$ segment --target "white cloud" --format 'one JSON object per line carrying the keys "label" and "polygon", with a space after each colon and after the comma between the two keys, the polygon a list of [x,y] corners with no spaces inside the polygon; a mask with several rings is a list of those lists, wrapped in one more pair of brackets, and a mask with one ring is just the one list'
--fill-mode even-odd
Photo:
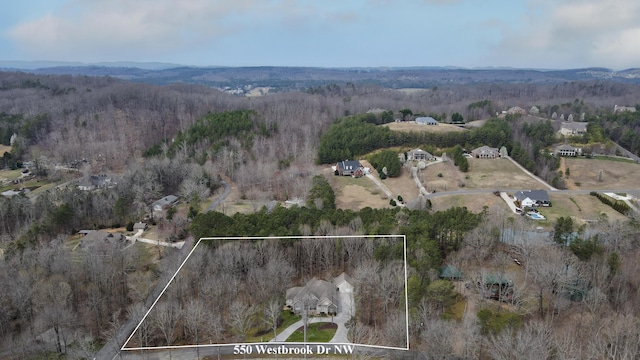
{"label": "white cloud", "polygon": [[129,57],[136,54],[150,56],[189,49],[195,46],[211,46],[222,36],[253,30],[261,24],[282,24],[302,26],[315,19],[327,19],[333,21],[354,21],[354,12],[337,9],[321,9],[297,0],[79,0],[70,0],[59,11],[31,21],[21,23],[8,31],[6,35],[17,45],[27,52],[44,58],[77,57],[85,53],[99,59]]}
{"label": "white cloud", "polygon": [[640,62],[640,39],[639,35],[640,23],[640,3],[635,0],[562,0],[558,1],[530,0],[529,14],[525,15],[517,29],[512,28],[504,32],[503,40],[499,45],[497,51],[500,56],[511,59],[518,66],[562,67],[603,66],[615,68],[637,66]]}

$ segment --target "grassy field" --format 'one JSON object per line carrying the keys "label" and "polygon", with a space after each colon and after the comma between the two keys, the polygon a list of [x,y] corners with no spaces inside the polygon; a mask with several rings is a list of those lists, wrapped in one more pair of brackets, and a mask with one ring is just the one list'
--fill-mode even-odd
{"label": "grassy field", "polygon": [[[615,158],[595,158],[591,159],[583,158],[565,158],[565,168],[570,169],[570,175],[566,180],[569,188],[578,189],[634,189],[638,187],[638,180],[640,177],[640,164]],[[602,169],[602,181],[598,181],[598,175]]]}
{"label": "grassy field", "polygon": [[[312,323],[307,326],[307,342],[329,342],[333,337],[337,329],[337,325],[332,323],[326,322],[319,323]],[[304,342],[304,332],[302,326],[292,334],[286,341],[289,342]]]}
{"label": "grassy field", "polygon": [[439,191],[450,191],[459,190],[464,182],[465,176],[450,162],[446,163],[439,163],[428,166],[427,168],[420,172],[419,176],[425,189],[430,192],[434,190]]}
{"label": "grassy field", "polygon": [[342,209],[358,210],[365,207],[378,208],[383,208],[390,207],[389,200],[385,193],[381,190],[370,180],[365,177],[357,178],[353,178],[349,176],[335,176],[329,167],[325,172],[328,180],[334,191],[336,198],[336,207]]}
{"label": "grassy field", "polygon": [[547,188],[539,182],[535,180],[519,169],[517,166],[507,159],[483,159],[469,158],[469,170],[465,175],[465,183],[467,188],[472,189],[494,189],[498,190],[513,189],[530,189],[534,190]]}
{"label": "grassy field", "polygon": [[601,214],[605,214],[610,221],[625,221],[627,218],[610,207],[602,203],[594,196],[586,195],[573,195],[553,193],[549,193],[552,204],[552,206],[539,208],[540,213],[547,218],[543,221],[537,221],[542,226],[553,226],[559,217],[572,216],[575,223],[580,224],[596,221],[600,218]]}
{"label": "grassy field", "polygon": [[474,194],[472,195],[458,195],[438,196],[431,199],[432,205],[432,209],[435,211],[443,211],[452,207],[467,207],[468,210],[477,213],[482,212],[485,206],[490,209],[496,206],[502,206],[507,209],[506,203],[500,198],[492,194]]}
{"label": "grassy field", "polygon": [[461,127],[449,124],[429,125],[421,125],[414,122],[394,122],[381,125],[388,127],[391,131],[408,132],[429,132],[440,133],[451,132],[468,131]]}
{"label": "grassy field", "polygon": [[[292,314],[290,311],[286,310],[282,312],[282,321],[276,330],[277,334],[279,334],[293,324],[301,319],[301,316]],[[246,337],[245,342],[259,342],[268,341],[273,339],[273,332],[271,328],[265,333],[255,333],[260,330],[253,329],[255,330],[249,332],[251,333]]]}

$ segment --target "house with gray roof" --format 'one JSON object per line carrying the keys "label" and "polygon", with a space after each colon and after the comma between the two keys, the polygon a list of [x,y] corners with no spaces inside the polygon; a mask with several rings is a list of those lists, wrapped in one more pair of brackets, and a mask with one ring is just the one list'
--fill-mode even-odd
{"label": "house with gray roof", "polygon": [[329,314],[337,314],[340,296],[340,292],[348,293],[353,291],[354,287],[350,278],[347,274],[342,273],[331,282],[315,278],[310,279],[303,287],[294,287],[287,290],[286,295],[285,305],[294,312],[298,314],[308,309],[310,315]]}
{"label": "house with gray roof", "polygon": [[546,207],[551,206],[550,198],[546,190],[528,190],[526,191],[519,191],[514,194],[514,201],[518,202],[521,208],[529,207],[544,206]]}
{"label": "house with gray roof", "polygon": [[564,144],[557,147],[556,146],[555,154],[561,156],[576,156],[581,154],[582,152],[581,148],[577,148],[572,146],[568,144]]}
{"label": "house with gray roof", "polygon": [[483,146],[472,150],[472,152],[471,153],[473,157],[478,158],[483,158],[492,159],[499,158],[500,156],[500,151],[498,148],[494,148],[487,146]]}
{"label": "house with gray roof", "polygon": [[86,191],[90,191],[96,189],[103,189],[112,187],[116,184],[112,182],[111,177],[103,174],[101,175],[92,175],[86,179],[86,177],[78,181],[77,186],[79,190]]}
{"label": "house with gray roof", "polygon": [[152,207],[153,211],[162,211],[167,209],[175,205],[178,201],[178,197],[174,195],[168,195],[156,201],[152,204]]}
{"label": "house with gray roof", "polygon": [[422,125],[437,125],[439,124],[437,120],[436,120],[432,117],[419,117],[415,119],[415,121],[416,123]]}
{"label": "house with gray roof", "polygon": [[89,253],[96,254],[104,252],[108,252],[108,249],[125,247],[126,241],[126,237],[122,234],[109,232],[102,230],[89,230],[85,232],[85,236],[81,238],[80,242],[78,246],[81,249]]}
{"label": "house with gray roof", "polygon": [[561,135],[568,136],[580,135],[585,134],[587,130],[587,126],[588,122],[564,122],[560,124],[560,128],[558,131]]}
{"label": "house with gray roof", "polygon": [[436,159],[433,155],[421,149],[417,148],[412,150],[407,153],[407,159],[410,161],[432,161]]}

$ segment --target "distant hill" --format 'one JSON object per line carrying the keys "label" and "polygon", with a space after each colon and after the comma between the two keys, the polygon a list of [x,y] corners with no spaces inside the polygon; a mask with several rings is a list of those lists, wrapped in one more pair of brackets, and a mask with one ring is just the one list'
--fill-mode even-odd
{"label": "distant hill", "polygon": [[[486,68],[470,69],[451,67],[372,68],[325,68],[303,67],[184,67],[161,63],[110,63],[89,65],[76,63],[50,63],[0,62],[0,69],[16,70],[38,74],[62,74],[96,76],[108,76],[138,82],[157,84],[183,83],[196,84],[223,89],[240,89],[250,87],[270,87],[277,91],[287,91],[304,89],[334,83],[374,84],[389,88],[429,88],[440,85],[496,83],[547,84],[604,79],[611,81],[640,84],[640,69],[631,69],[616,71],[604,68],[594,68],[554,70],[496,68]],[[44,66],[36,67],[39,63]]]}

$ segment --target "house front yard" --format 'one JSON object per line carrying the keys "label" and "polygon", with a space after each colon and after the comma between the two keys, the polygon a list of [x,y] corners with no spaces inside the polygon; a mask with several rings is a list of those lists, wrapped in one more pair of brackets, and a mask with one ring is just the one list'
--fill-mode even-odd
{"label": "house front yard", "polygon": [[[336,332],[338,326],[334,323],[326,322],[321,322],[319,323],[314,323],[308,324],[307,329],[307,342],[328,342],[332,339]],[[303,327],[299,327],[286,341],[289,342],[304,342],[304,331]]]}
{"label": "house front yard", "polygon": [[546,187],[523,172],[514,164],[507,159],[486,159],[468,158],[469,170],[465,175],[464,185],[470,189],[494,189],[498,190],[515,189],[529,189],[533,190],[546,189]]}
{"label": "house front yard", "polygon": [[547,220],[537,221],[543,226],[553,227],[559,217],[571,216],[580,224],[596,221],[600,218],[601,214],[605,214],[609,221],[624,221],[629,220],[624,216],[610,207],[602,203],[595,197],[590,195],[586,195],[550,193],[550,197],[552,205],[551,207],[542,207],[538,208],[541,214],[545,216]]}

